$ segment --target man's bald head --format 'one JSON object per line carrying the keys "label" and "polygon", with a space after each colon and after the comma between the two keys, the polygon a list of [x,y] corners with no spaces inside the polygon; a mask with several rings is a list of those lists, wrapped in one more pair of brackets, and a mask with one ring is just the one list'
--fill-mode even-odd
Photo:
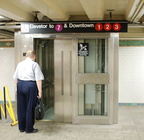
{"label": "man's bald head", "polygon": [[35,60],[35,55],[36,55],[34,50],[29,50],[28,52],[27,50],[26,57],[32,58],[30,59]]}

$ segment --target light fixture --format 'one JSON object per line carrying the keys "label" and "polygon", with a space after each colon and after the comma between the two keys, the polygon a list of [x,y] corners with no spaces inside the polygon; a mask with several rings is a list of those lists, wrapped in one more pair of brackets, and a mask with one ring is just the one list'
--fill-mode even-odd
{"label": "light fixture", "polygon": [[0,19],[3,19],[4,17],[0,15]]}

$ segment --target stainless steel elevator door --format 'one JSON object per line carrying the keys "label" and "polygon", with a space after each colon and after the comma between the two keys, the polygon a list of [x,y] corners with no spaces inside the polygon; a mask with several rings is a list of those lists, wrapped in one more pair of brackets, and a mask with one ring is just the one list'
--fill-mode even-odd
{"label": "stainless steel elevator door", "polygon": [[74,55],[73,50],[72,39],[68,40],[64,39],[55,39],[54,42],[54,64],[55,70],[54,68],[55,82],[55,121],[60,122],[72,122],[72,84],[73,74],[72,70],[73,64],[73,57]]}

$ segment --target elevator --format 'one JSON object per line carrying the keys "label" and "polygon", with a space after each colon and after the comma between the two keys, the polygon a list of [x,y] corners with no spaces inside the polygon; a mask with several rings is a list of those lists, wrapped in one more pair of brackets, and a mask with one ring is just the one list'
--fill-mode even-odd
{"label": "elevator", "polygon": [[44,75],[44,80],[42,82],[42,98],[45,109],[45,114],[43,119],[46,120],[54,120],[55,116],[54,115],[54,40],[52,39],[34,39],[34,49],[36,53],[36,61],[39,64]]}
{"label": "elevator", "polygon": [[[45,110],[45,116],[43,120],[50,120],[58,122],[70,123],[81,124],[113,124],[118,122],[118,53],[119,37],[118,33],[91,33],[79,34],[81,33],[73,34],[22,34],[18,31],[15,35],[16,49],[17,54],[20,50],[20,56],[28,50],[33,48],[36,52],[36,60],[39,64],[41,68],[45,78],[42,84],[43,91],[43,95],[42,99],[44,104]],[[88,56],[78,56],[78,43],[84,43],[88,44]],[[21,48],[17,47],[21,44]]]}

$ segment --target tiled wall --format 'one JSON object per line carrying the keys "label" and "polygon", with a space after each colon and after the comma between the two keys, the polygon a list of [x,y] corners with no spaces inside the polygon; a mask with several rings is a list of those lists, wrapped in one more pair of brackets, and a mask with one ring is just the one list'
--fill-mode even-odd
{"label": "tiled wall", "polygon": [[[23,58],[23,53],[27,52],[28,50],[32,49],[32,46],[28,44],[32,44],[31,42],[29,43],[29,40],[32,41],[32,39],[27,39],[31,37],[28,36],[28,38],[20,36],[20,32],[16,32],[15,35],[15,46],[12,48],[0,48],[0,91],[3,91],[3,86],[7,85],[9,89],[11,100],[14,101],[16,100],[16,87],[13,79],[13,75],[17,64],[25,58],[24,56]],[[1,103],[1,99],[0,97],[0,101]],[[26,35],[21,35],[24,36]]]}
{"label": "tiled wall", "polygon": [[[119,47],[119,105],[143,105],[144,103],[144,47]],[[1,49],[0,47],[0,91],[2,91],[3,86],[6,85],[9,87],[10,95],[13,102],[15,100],[15,96],[14,81],[12,77],[15,69],[15,64],[17,64],[15,57],[15,54],[17,49],[15,48],[7,48]]]}
{"label": "tiled wall", "polygon": [[15,96],[14,83],[13,77],[12,77],[14,72],[15,66],[15,52],[14,48],[0,48],[0,90],[2,93],[3,89],[3,86],[7,85],[8,86],[11,99],[13,101],[15,100]]}
{"label": "tiled wall", "polygon": [[[144,103],[144,47],[119,47],[119,103],[126,103],[128,103],[124,105],[134,105],[132,104],[144,105],[141,103]],[[119,104],[121,105],[123,104]]]}

